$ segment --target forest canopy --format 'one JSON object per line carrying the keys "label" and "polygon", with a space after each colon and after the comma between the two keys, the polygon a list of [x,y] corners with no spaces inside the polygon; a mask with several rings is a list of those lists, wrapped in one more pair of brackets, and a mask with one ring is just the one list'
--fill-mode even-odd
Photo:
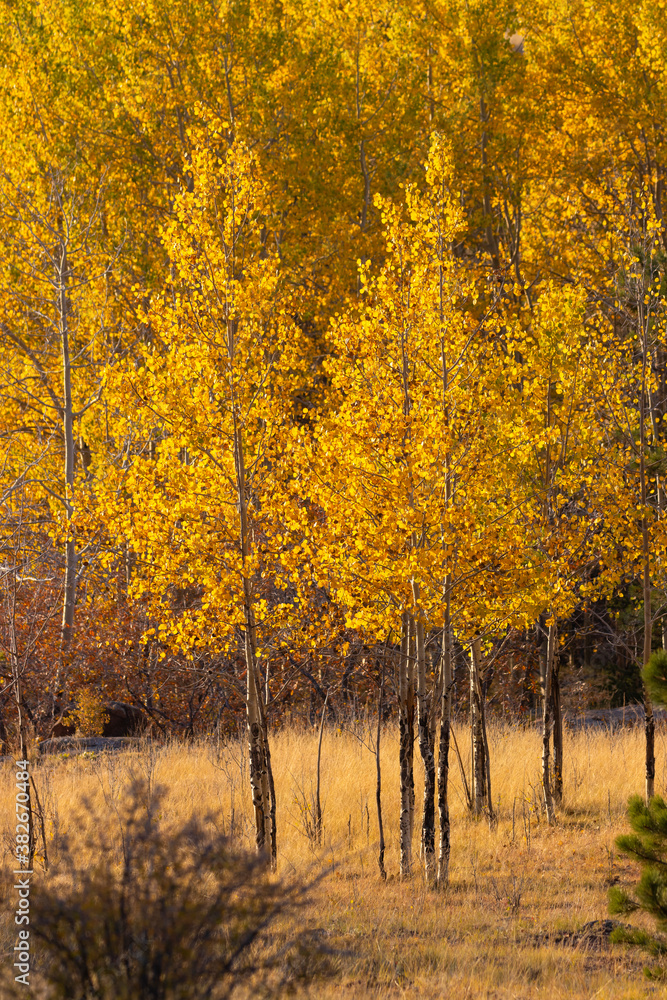
{"label": "forest canopy", "polygon": [[11,740],[18,679],[30,725],[43,737],[67,711],[95,717],[101,699],[140,707],[157,732],[187,735],[233,729],[245,720],[261,745],[267,725],[295,715],[319,721],[326,695],[335,714],[374,706],[381,687],[387,711],[407,712],[408,688],[418,698],[427,750],[437,713],[478,700],[513,716],[528,713],[561,676],[570,707],[622,704],[644,698],[639,668],[667,641],[666,427],[667,393],[667,21],[665,3],[415,0],[367,5],[362,0],[186,2],[182,0],[0,0],[0,107],[4,124],[0,176],[0,489],[2,609],[0,741]]}

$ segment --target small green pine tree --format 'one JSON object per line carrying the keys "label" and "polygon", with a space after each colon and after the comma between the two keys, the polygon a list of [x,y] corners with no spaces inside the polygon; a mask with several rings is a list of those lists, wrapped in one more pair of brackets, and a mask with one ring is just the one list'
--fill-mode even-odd
{"label": "small green pine tree", "polygon": [[[641,875],[633,896],[616,887],[611,889],[609,895],[609,909],[612,914],[629,914],[641,910],[651,915],[655,920],[658,933],[653,935],[636,928],[616,928],[612,934],[612,940],[640,945],[656,955],[667,954],[667,839],[667,806],[660,796],[653,797],[648,806],[638,794],[630,798],[628,805],[628,816],[633,833],[621,835],[615,840],[620,853],[641,864]],[[653,653],[642,672],[643,681],[653,701],[659,704],[667,705],[667,651],[659,650]],[[665,969],[645,969],[645,973],[653,978],[665,976]]]}
{"label": "small green pine tree", "polygon": [[[633,896],[616,887],[609,890],[609,909],[611,914],[630,914],[639,910],[649,913],[656,922],[658,933],[653,935],[636,928],[616,928],[612,934],[612,940],[643,946],[655,955],[667,954],[667,940],[664,936],[667,931],[667,805],[660,796],[654,796],[648,807],[640,795],[630,797],[628,808],[628,816],[633,832],[616,837],[616,845],[620,852],[640,864],[642,871]],[[652,977],[662,976],[663,969],[645,969],[646,974]]]}

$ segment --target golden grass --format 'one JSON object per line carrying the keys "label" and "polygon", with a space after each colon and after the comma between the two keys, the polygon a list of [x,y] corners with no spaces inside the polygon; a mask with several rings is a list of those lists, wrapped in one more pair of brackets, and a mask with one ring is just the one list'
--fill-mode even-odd
{"label": "golden grass", "polygon": [[[540,738],[536,730],[495,724],[489,729],[493,799],[500,819],[495,829],[467,817],[455,757],[450,768],[452,821],[451,887],[443,894],[427,888],[418,872],[408,883],[398,880],[398,736],[394,726],[383,732],[382,761],[387,883],[378,879],[374,756],[364,744],[373,742],[369,732],[326,730],[323,743],[321,777],[324,829],[321,847],[311,837],[318,732],[287,729],[272,736],[272,751],[278,801],[279,875],[309,877],[328,868],[299,917],[305,940],[318,940],[332,950],[336,978],[314,984],[313,996],[330,997],[343,989],[346,997],[615,998],[667,995],[667,989],[643,978],[644,955],[619,945],[599,950],[584,941],[568,946],[554,940],[559,932],[575,931],[587,922],[606,918],[608,884],[633,885],[639,872],[615,852],[614,837],[626,829],[625,808],[629,794],[643,791],[643,731],[566,733],[563,805],[555,828],[547,828],[540,808]],[[133,772],[166,789],[161,818],[165,824],[208,813],[218,828],[251,848],[252,828],[245,748],[241,742],[222,746],[204,742],[186,746],[174,744],[92,759],[48,760],[33,767],[46,814],[51,861],[57,858],[59,839],[68,833],[82,843],[100,824],[117,825],[117,808]],[[9,872],[14,788],[12,768],[5,766],[0,774],[5,868]],[[667,795],[667,734],[660,730],[656,743],[657,763],[656,792]],[[416,746],[415,762],[417,821],[420,814],[421,766]],[[465,764],[469,755],[467,730],[459,725],[456,731]],[[415,852],[418,867],[419,830],[415,830]]]}

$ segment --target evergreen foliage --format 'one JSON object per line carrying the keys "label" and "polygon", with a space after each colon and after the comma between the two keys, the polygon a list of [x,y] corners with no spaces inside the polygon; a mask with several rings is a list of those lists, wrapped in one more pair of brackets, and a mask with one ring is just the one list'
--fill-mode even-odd
{"label": "evergreen foliage", "polygon": [[[633,833],[620,835],[616,840],[616,846],[627,857],[639,863],[642,870],[640,879],[632,896],[618,887],[611,888],[609,894],[609,909],[611,914],[631,914],[641,910],[654,917],[659,934],[653,936],[640,928],[617,927],[612,934],[612,940],[642,946],[655,955],[664,955],[667,951],[667,886],[667,803],[659,796],[653,797],[648,806],[638,794],[630,798],[628,805],[628,816]],[[645,970],[649,976],[657,976],[657,970]]]}

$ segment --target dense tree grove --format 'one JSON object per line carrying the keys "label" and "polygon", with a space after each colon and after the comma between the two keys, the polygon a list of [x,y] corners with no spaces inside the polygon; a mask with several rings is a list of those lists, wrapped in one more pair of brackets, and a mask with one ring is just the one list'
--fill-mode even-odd
{"label": "dense tree grove", "polygon": [[639,701],[646,705],[647,793],[653,787],[653,715],[639,670],[667,637],[667,4],[651,2],[399,0],[267,0],[134,0],[1,0],[0,105],[4,122],[0,179],[0,462],[2,611],[0,741],[12,743],[20,718],[43,738],[70,707],[97,695],[138,705],[158,732],[187,735],[234,730],[247,719],[258,845],[275,843],[276,816],[269,752],[271,727],[295,716],[319,723],[325,699],[333,718],[366,711],[395,713],[401,725],[402,869],[409,870],[414,805],[410,791],[415,741],[426,772],[421,855],[428,876],[446,881],[449,844],[447,777],[451,712],[470,711],[474,765],[469,796],[472,811],[493,813],[485,719],[493,711],[542,718],[544,805],[551,821],[562,795],[562,702],[571,708]]}

